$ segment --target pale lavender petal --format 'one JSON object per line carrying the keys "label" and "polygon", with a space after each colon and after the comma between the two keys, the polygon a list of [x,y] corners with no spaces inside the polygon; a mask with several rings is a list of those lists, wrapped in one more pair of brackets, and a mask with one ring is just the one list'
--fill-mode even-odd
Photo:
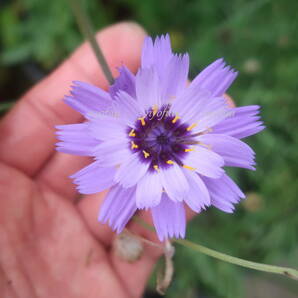
{"label": "pale lavender petal", "polygon": [[109,109],[112,103],[111,96],[106,91],[84,82],[74,81],[72,86],[71,95],[64,98],[64,101],[71,107],[85,116],[90,112],[97,111],[103,111]]}
{"label": "pale lavender petal", "polygon": [[173,55],[167,66],[165,70],[165,77],[162,83],[162,101],[166,104],[166,101],[175,97],[181,93],[186,87],[188,77],[189,65],[189,57],[187,53],[183,55]]}
{"label": "pale lavender petal", "polygon": [[153,42],[152,38],[148,36],[148,37],[145,38],[143,46],[142,53],[141,64],[142,68],[148,68],[152,67],[154,59],[154,51]]}
{"label": "pale lavender petal", "polygon": [[78,124],[60,125],[55,127],[59,130],[55,133],[57,134],[57,138],[61,141],[56,144],[56,150],[60,152],[84,156],[92,156],[94,146],[98,145],[100,142],[93,138],[90,134],[88,130],[88,123],[82,123]]}
{"label": "pale lavender petal", "polygon": [[184,173],[180,167],[176,163],[165,169],[160,169],[160,175],[162,184],[165,191],[171,200],[176,201],[183,201],[189,190],[189,186],[186,178]]}
{"label": "pale lavender petal", "polygon": [[223,95],[233,82],[237,76],[238,73],[236,72],[228,66],[226,66],[223,59],[218,59],[201,72],[193,81],[188,88],[202,89],[207,90],[215,97]]}
{"label": "pale lavender petal", "polygon": [[114,118],[112,115],[107,115],[99,114],[95,115],[95,112],[92,117],[89,117],[88,128],[89,132],[94,138],[98,140],[102,140],[102,141],[116,138],[117,139],[127,139],[127,126],[119,119],[119,115],[114,114]]}
{"label": "pale lavender petal", "polygon": [[214,152],[208,149],[204,148],[200,146],[196,146],[194,147],[194,151],[189,152],[185,157],[183,161],[184,165],[188,166],[189,167],[194,168],[194,171],[202,175],[213,178],[218,178],[222,176],[224,172],[224,171],[221,167],[225,166],[224,165],[224,160],[221,156]]}
{"label": "pale lavender petal", "polygon": [[77,186],[78,191],[82,194],[91,194],[100,192],[111,187],[114,183],[113,179],[116,172],[116,167],[109,168],[105,167],[105,168],[101,167],[98,162],[93,162],[93,163],[82,169],[70,177],[74,179],[73,181]]}
{"label": "pale lavender petal", "polygon": [[234,166],[246,168],[250,169],[254,169],[253,166],[255,163],[254,159],[255,155],[254,151],[245,143],[237,139],[227,135],[219,134],[208,133],[197,138],[202,143],[207,145],[211,145],[212,150],[217,153],[223,157],[225,162],[225,166]]}
{"label": "pale lavender petal", "polygon": [[123,91],[119,91],[117,95],[116,102],[116,110],[119,114],[120,119],[126,124],[130,126],[130,127],[134,127],[135,123],[139,117],[143,117],[144,116],[144,112],[141,107],[139,103],[127,93]]}
{"label": "pale lavender petal", "polygon": [[109,91],[112,97],[116,98],[117,93],[122,90],[129,94],[131,97],[136,98],[135,80],[135,76],[133,74],[127,67],[123,65],[124,66],[118,67],[119,75],[115,80],[114,84],[110,86]]}
{"label": "pale lavender petal", "polygon": [[202,132],[211,128],[215,125],[219,123],[228,118],[232,117],[234,113],[233,109],[229,107],[226,103],[226,99],[222,98],[212,98],[208,104],[196,115],[190,121],[196,123],[196,125],[192,130],[195,134],[196,133]]}
{"label": "pale lavender petal", "polygon": [[153,207],[159,204],[161,198],[162,190],[162,185],[160,176],[158,172],[149,172],[143,176],[140,180],[137,185],[136,196],[136,204],[139,210],[140,209],[152,207]]}
{"label": "pale lavender petal", "polygon": [[129,149],[127,140],[119,139],[108,139],[100,144],[94,148],[93,154],[96,158],[97,161],[103,166],[115,166],[120,164],[127,160],[131,157],[132,153]]}
{"label": "pale lavender petal", "polygon": [[185,236],[186,221],[185,210],[183,203],[177,202],[172,201],[174,200],[169,199],[167,195],[163,192],[162,198],[160,204],[155,207],[151,209],[152,213],[153,221],[159,239],[162,241],[168,238],[184,238]]}
{"label": "pale lavender petal", "polygon": [[149,167],[149,163],[145,163],[140,161],[138,153],[134,153],[126,160],[122,163],[116,173],[115,178],[115,182],[119,183],[122,187],[128,188],[133,186],[138,183],[140,179],[144,176],[147,171]]}
{"label": "pale lavender petal", "polygon": [[245,196],[238,186],[234,182],[228,175],[224,174],[221,178],[217,179],[211,179],[206,177],[202,177],[202,178],[206,185],[210,193],[211,197],[211,204],[217,208],[223,211],[228,213],[232,213],[234,209],[234,204],[238,203],[241,199],[245,198]]}
{"label": "pale lavender petal", "polygon": [[260,107],[256,105],[248,106],[234,108],[234,115],[230,118],[224,120],[213,127],[213,132],[217,134],[226,134],[236,138],[244,138],[257,133],[264,129],[263,123],[260,119],[258,115]]}
{"label": "pale lavender petal", "polygon": [[163,79],[165,76],[165,71],[166,67],[173,55],[171,48],[171,44],[170,39],[168,34],[164,36],[157,37],[153,43],[151,38],[149,37],[146,38],[144,44],[141,63],[142,68],[149,68],[153,66],[157,71],[160,78]]}
{"label": "pale lavender petal", "polygon": [[136,76],[136,94],[137,100],[141,107],[144,112],[150,108],[154,106],[161,107],[161,95],[160,80],[157,73],[156,69],[152,67],[149,68],[145,68],[139,70]]}
{"label": "pale lavender petal", "polygon": [[184,171],[189,184],[189,191],[187,195],[184,200],[189,207],[194,211],[198,213],[203,209],[204,209],[211,204],[209,192],[205,184],[202,180],[199,175],[191,171],[185,169]]}
{"label": "pale lavender petal", "polygon": [[123,230],[126,225],[136,211],[137,208],[135,202],[135,187],[129,188],[123,188],[117,184],[116,186],[112,187],[106,197],[101,207],[99,215],[98,220],[103,223],[108,223],[111,228],[119,233]]}
{"label": "pale lavender petal", "polygon": [[199,115],[197,114],[201,112],[201,111],[212,99],[210,96],[210,92],[209,92],[205,90],[196,90],[188,88],[185,88],[183,92],[174,100],[171,107],[171,111],[175,114],[179,115],[179,116],[184,122],[188,122],[194,117]]}

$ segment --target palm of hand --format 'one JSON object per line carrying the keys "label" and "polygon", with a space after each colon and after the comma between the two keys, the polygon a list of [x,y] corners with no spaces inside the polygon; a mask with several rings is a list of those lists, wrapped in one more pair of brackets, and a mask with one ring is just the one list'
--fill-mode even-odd
{"label": "palm of hand", "polygon": [[[133,264],[122,261],[113,253],[111,246],[114,235],[109,228],[96,222],[97,212],[103,197],[103,193],[76,203],[77,194],[67,176],[82,167],[87,161],[66,155],[54,153],[53,147],[54,141],[53,126],[58,123],[62,118],[69,122],[75,122],[79,116],[71,111],[60,101],[72,79],[89,80],[101,84],[104,80],[88,47],[84,45],[66,62],[48,78],[31,90],[3,120],[0,129],[0,134],[3,139],[0,150],[0,230],[0,291],[3,298],[18,297],[26,298],[41,297],[73,298],[78,297],[140,297],[159,252],[147,248],[142,258]],[[109,28],[98,35],[109,62],[118,66],[124,60],[131,69],[137,66],[140,48],[145,33],[135,25],[122,24]],[[139,228],[132,223],[129,228],[139,232]],[[141,231],[148,237],[155,237],[147,232]],[[115,49],[122,48],[122,53],[115,53]],[[54,88],[58,84],[65,85],[59,89]],[[127,43],[127,38],[133,42]]]}

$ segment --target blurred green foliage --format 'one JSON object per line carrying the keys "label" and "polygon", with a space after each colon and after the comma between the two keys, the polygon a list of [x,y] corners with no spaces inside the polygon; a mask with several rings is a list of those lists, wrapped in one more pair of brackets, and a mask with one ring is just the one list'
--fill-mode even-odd
{"label": "blurred green foliage", "polygon": [[[247,199],[237,207],[237,212],[232,215],[211,209],[197,217],[188,227],[188,238],[194,241],[226,253],[256,261],[298,267],[298,214],[298,110],[297,106],[298,48],[298,2],[294,0],[228,0],[224,1],[210,0],[169,0],[165,1],[153,0],[148,1],[130,0],[98,1],[83,1],[94,25],[98,29],[108,24],[125,19],[135,20],[144,26],[151,35],[170,32],[174,48],[178,51],[189,51],[191,58],[191,73],[192,77],[203,67],[222,55],[234,67],[240,71],[240,75],[229,92],[238,105],[258,104],[262,106],[262,116],[268,129],[258,135],[250,138],[249,142],[257,153],[257,171],[235,170],[230,173],[247,194]],[[21,68],[29,62],[38,66],[45,74],[68,55],[82,40],[66,2],[59,0],[44,1],[36,0],[19,0],[2,5],[0,12],[0,32],[2,51],[0,56],[2,67],[1,73],[8,72],[13,79],[15,66]],[[196,289],[200,293],[205,293],[207,297],[243,297],[242,280],[247,271],[197,254],[184,248],[179,248],[176,257],[176,278],[168,293],[167,297],[196,297]],[[282,277],[276,280],[282,282]]]}

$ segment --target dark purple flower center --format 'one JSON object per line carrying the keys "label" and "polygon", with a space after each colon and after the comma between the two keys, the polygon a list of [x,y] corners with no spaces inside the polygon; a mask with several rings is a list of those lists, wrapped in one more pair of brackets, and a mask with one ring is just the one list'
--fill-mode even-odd
{"label": "dark purple flower center", "polygon": [[130,141],[130,150],[139,153],[140,158],[143,162],[150,163],[150,170],[156,170],[168,167],[174,163],[181,165],[183,165],[181,160],[190,149],[189,146],[196,143],[194,139],[194,136],[191,131],[191,126],[186,123],[182,123],[179,117],[171,113],[168,105],[158,109],[153,108],[148,111],[145,116],[136,120],[135,129],[129,128],[128,133]]}

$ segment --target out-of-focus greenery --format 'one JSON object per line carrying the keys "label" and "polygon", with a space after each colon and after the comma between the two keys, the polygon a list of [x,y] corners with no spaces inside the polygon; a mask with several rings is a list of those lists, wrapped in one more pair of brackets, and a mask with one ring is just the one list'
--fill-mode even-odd
{"label": "out-of-focus greenery", "polygon": [[[189,51],[191,58],[191,73],[192,77],[203,67],[222,55],[234,67],[240,71],[240,75],[229,92],[238,105],[257,104],[262,105],[262,116],[267,128],[264,132],[250,138],[249,142],[257,153],[257,172],[251,172],[243,169],[231,171],[232,175],[247,194],[247,199],[238,206],[236,213],[232,215],[211,209],[197,217],[188,227],[187,238],[226,253],[256,261],[298,267],[298,214],[298,110],[297,106],[298,96],[298,2],[294,0],[227,0],[223,1],[201,0],[180,1],[176,0],[152,0],[148,1],[130,0],[98,1],[92,0],[83,2],[94,25],[98,29],[105,25],[124,19],[135,20],[144,26],[151,35],[170,32],[174,48],[178,51]],[[0,28],[2,49],[1,56],[0,86],[4,87],[13,79],[17,71],[22,71],[30,63],[42,73],[47,73],[70,53],[82,40],[66,2],[61,0],[42,1],[38,0],[20,0],[2,4],[0,11]],[[208,297],[243,297],[242,280],[247,271],[212,259],[183,248],[178,248],[176,256],[176,273],[175,280],[169,290],[168,297],[197,297],[195,292],[204,293]],[[284,282],[283,276],[275,282]],[[289,287],[294,288],[295,284],[289,283]],[[14,86],[18,86],[18,81],[14,82]]]}

